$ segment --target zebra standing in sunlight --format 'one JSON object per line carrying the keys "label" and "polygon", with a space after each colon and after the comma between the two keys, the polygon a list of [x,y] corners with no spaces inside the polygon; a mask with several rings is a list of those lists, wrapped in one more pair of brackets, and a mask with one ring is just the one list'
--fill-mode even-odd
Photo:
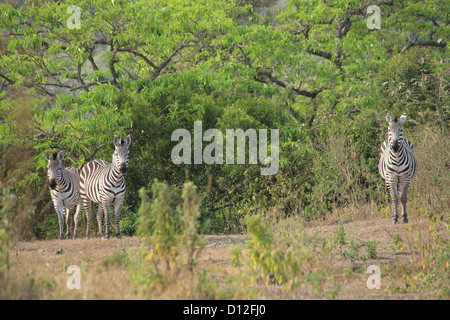
{"label": "zebra standing in sunlight", "polygon": [[393,214],[393,222],[395,225],[398,221],[398,210],[397,212],[399,191],[401,195],[401,201],[403,208],[403,223],[408,223],[406,206],[407,198],[407,193],[411,180],[415,174],[418,166],[417,159],[413,151],[413,144],[408,140],[403,138],[403,127],[402,125],[406,118],[406,114],[403,114],[400,119],[394,118],[388,113],[385,118],[389,122],[388,131],[388,139],[384,141],[381,147],[381,155],[378,167],[380,174],[385,181],[390,194]]}
{"label": "zebra standing in sunlight", "polygon": [[[128,148],[131,143],[131,137],[127,136],[126,140],[114,136],[113,142],[116,150],[113,152],[112,164],[102,160],[94,160],[86,164],[81,171],[81,194],[87,218],[87,228],[86,237],[90,238],[90,223],[92,216],[92,201],[99,203],[99,207],[97,216],[99,231],[103,238],[109,239],[109,228],[110,220],[109,207],[112,202],[115,208],[115,215],[116,237],[121,238],[119,225],[121,210],[125,194],[126,185],[125,178],[128,167],[128,160],[129,152]],[[103,213],[105,216],[106,234],[103,232],[102,223]]]}
{"label": "zebra standing in sunlight", "polygon": [[46,150],[45,157],[49,162],[47,168],[48,173],[47,173],[51,195],[55,209],[58,215],[60,231],[60,239],[64,239],[64,214],[66,214],[67,236],[68,239],[72,238],[72,226],[71,213],[76,205],[75,222],[75,230],[73,234],[73,238],[77,237],[79,221],[82,209],[82,202],[80,192],[80,170],[75,168],[64,168],[64,153],[62,150],[59,154],[56,150],[52,153]]}

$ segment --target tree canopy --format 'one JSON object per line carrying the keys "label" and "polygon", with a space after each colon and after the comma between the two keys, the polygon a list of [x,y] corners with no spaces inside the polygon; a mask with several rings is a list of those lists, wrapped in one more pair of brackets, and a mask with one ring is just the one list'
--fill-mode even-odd
{"label": "tree canopy", "polygon": [[[449,116],[447,43],[449,38],[449,2],[436,0],[412,1],[357,1],[351,0],[311,1],[291,0],[283,8],[259,11],[260,1],[228,0],[169,0],[159,1],[91,0],[69,1],[28,1],[23,6],[8,0],[0,2],[0,149],[2,153],[3,175],[16,175],[15,186],[23,197],[28,196],[25,190],[33,186],[38,227],[35,236],[40,237],[49,218],[42,216],[42,208],[48,207],[49,196],[45,194],[45,151],[52,149],[64,150],[69,163],[79,168],[92,159],[111,160],[113,135],[133,135],[124,221],[135,221],[139,202],[138,190],[157,178],[179,188],[189,174],[203,196],[202,218],[216,232],[239,232],[242,213],[280,207],[286,215],[299,214],[308,217],[322,216],[334,206],[372,197],[382,198],[376,171],[380,144],[385,135],[383,118],[386,112],[407,113],[413,120],[411,125],[436,127],[446,138]],[[195,120],[202,120],[204,129],[280,129],[280,172],[274,176],[260,177],[258,165],[175,165],[171,159],[171,133],[178,128],[192,130]],[[332,157],[334,145],[356,167],[339,172],[339,157]],[[379,28],[370,27],[371,20],[379,18]],[[380,11],[368,10],[375,5]]]}

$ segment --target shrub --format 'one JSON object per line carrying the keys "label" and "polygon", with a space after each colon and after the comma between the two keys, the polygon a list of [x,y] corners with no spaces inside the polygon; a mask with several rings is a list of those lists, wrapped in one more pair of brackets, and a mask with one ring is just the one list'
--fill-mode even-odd
{"label": "shrub", "polygon": [[190,270],[192,270],[195,264],[196,259],[200,253],[202,248],[205,244],[203,239],[199,234],[200,201],[200,200],[196,191],[196,187],[190,180],[184,184],[182,193],[183,203],[182,215],[181,219],[183,224],[182,229],[182,237],[181,241],[187,253],[187,264]]}
{"label": "shrub", "polygon": [[155,179],[152,186],[153,198],[151,204],[144,188],[140,190],[140,194],[142,201],[141,206],[138,213],[140,217],[138,231],[138,235],[145,245],[154,246],[148,255],[148,259],[154,261],[155,266],[158,270],[160,262],[169,270],[174,263],[178,255],[177,245],[179,241],[176,235],[176,224],[172,201],[170,189],[168,185]]}

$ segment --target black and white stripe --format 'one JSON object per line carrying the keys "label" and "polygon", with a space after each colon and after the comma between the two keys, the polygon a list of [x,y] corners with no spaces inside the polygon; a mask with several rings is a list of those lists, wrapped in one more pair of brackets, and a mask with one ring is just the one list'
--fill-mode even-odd
{"label": "black and white stripe", "polygon": [[398,222],[398,212],[397,210],[400,191],[400,198],[403,208],[403,223],[408,223],[406,206],[407,200],[407,193],[411,180],[415,174],[418,166],[417,159],[413,151],[413,144],[408,140],[403,138],[403,123],[406,118],[406,114],[403,114],[400,119],[394,118],[388,113],[385,117],[389,124],[388,133],[388,139],[384,141],[381,147],[381,155],[378,167],[380,174],[385,181],[390,194],[393,218],[394,224]]}
{"label": "black and white stripe", "polygon": [[[124,199],[126,186],[125,179],[128,167],[128,158],[129,152],[128,148],[131,143],[131,137],[129,136],[125,139],[114,136],[113,142],[116,150],[113,152],[112,164],[102,160],[94,160],[86,164],[81,171],[81,194],[87,217],[87,238],[90,238],[90,223],[92,216],[92,201],[99,203],[99,208],[97,216],[99,231],[103,238],[109,238],[109,229],[110,219],[109,208],[111,203],[114,203],[115,213],[116,236],[120,239],[120,229],[119,224],[122,204]],[[102,223],[103,213],[105,216],[106,234],[103,232]]]}
{"label": "black and white stripe", "polygon": [[[80,170],[75,168],[70,168],[66,169],[64,166],[64,154],[62,150],[60,153],[46,151],[45,157],[49,162],[47,168],[47,173],[51,195],[55,209],[58,215],[60,231],[60,239],[64,239],[64,213],[66,216],[67,234],[67,238],[77,238],[79,222],[81,216],[82,206],[82,202],[80,192]],[[71,213],[76,206],[75,221],[75,230],[73,234],[72,233],[73,226],[71,218]]]}

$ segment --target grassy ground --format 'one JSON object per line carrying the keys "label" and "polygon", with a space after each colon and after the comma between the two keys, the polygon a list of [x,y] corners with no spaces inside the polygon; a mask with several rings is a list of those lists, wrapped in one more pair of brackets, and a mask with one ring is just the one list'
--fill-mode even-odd
{"label": "grassy ground", "polygon": [[[242,259],[250,261],[246,253],[250,250],[245,244],[253,235],[205,236],[206,245],[197,258],[193,273],[185,269],[163,273],[163,280],[158,280],[158,285],[150,284],[146,279],[146,272],[139,268],[141,245],[137,237],[126,237],[120,240],[113,238],[109,240],[91,239],[37,241],[16,243],[9,251],[10,270],[7,276],[9,280],[2,289],[1,298],[78,299],[192,299],[216,298],[301,299],[448,299],[449,282],[448,263],[448,234],[447,224],[443,222],[433,222],[423,217],[411,217],[409,225],[392,225],[390,219],[375,218],[353,221],[331,218],[326,221],[307,223],[294,219],[283,220],[269,224],[273,232],[275,248],[283,248],[285,240],[301,231],[301,241],[296,243],[296,255],[305,257],[296,273],[295,284],[290,285],[267,280],[258,276],[251,277],[250,267],[244,262],[239,268],[231,265],[233,248],[242,247]],[[66,273],[68,265],[78,265],[81,271],[81,290],[69,290],[65,284],[70,274]],[[369,265],[380,266],[381,289],[368,289],[366,282],[370,275],[366,272]],[[201,273],[210,277],[200,277]]]}

